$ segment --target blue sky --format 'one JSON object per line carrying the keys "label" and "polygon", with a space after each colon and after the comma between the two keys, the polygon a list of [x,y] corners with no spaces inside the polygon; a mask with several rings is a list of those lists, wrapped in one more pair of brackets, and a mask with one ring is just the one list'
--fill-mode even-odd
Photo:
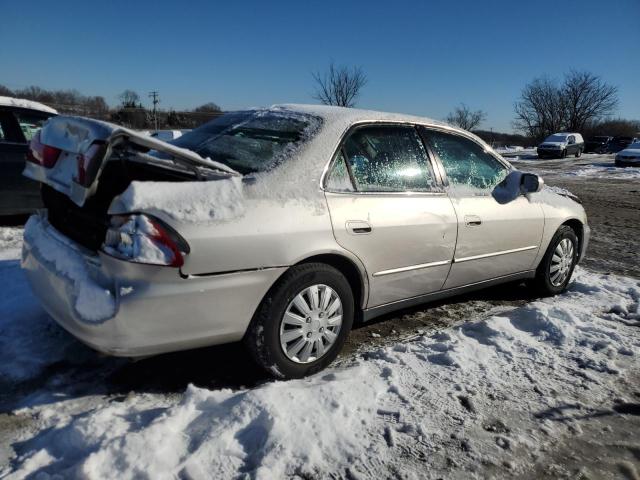
{"label": "blue sky", "polygon": [[113,105],[122,89],[134,89],[145,98],[149,90],[159,90],[163,108],[191,108],[211,100],[228,109],[292,102],[314,103],[311,72],[324,69],[332,59],[338,64],[361,65],[369,79],[357,106],[443,118],[459,102],[487,111],[488,117],[482,127],[510,132],[514,103],[524,85],[538,75],[560,77],[571,68],[591,70],[620,89],[619,116],[640,119],[640,0],[617,0],[606,2],[593,0],[427,1],[283,1],[193,2],[116,0],[105,2],[35,0],[23,2],[0,0],[0,82],[14,89],[34,84],[47,88],[75,88],[85,94],[102,95]]}

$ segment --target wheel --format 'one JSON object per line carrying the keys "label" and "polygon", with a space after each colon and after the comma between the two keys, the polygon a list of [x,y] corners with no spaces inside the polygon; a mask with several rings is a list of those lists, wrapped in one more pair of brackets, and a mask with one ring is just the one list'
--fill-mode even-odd
{"label": "wheel", "polygon": [[255,361],[272,375],[281,378],[299,378],[320,371],[332,362],[340,351],[352,327],[354,315],[354,302],[352,290],[346,278],[336,269],[323,263],[310,263],[292,267],[278,281],[267,294],[257,310],[245,336],[244,342]]}
{"label": "wheel", "polygon": [[530,283],[538,292],[544,296],[549,296],[558,294],[566,290],[568,284],[576,264],[578,257],[578,239],[576,234],[573,229],[567,226],[561,226],[552,239],[546,252],[536,272],[535,279]]}
{"label": "wheel", "polygon": [[564,158],[562,159],[566,158],[567,154],[566,148],[565,150],[562,150],[561,154],[561,158]]}
{"label": "wheel", "polygon": [[578,158],[582,155],[582,150],[578,149],[575,154],[575,157]]}

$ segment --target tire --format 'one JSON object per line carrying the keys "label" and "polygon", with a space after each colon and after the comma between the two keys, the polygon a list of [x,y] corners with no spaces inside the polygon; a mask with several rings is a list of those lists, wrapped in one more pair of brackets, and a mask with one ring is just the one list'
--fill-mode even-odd
{"label": "tire", "polygon": [[567,157],[567,153],[566,149],[564,150],[562,150],[560,158],[564,159],[565,158]]}
{"label": "tire", "polygon": [[582,154],[582,151],[579,149],[578,149],[575,154],[575,158],[579,158]]}
{"label": "tire", "polygon": [[[291,267],[276,283],[265,296],[253,317],[243,341],[256,363],[273,376],[284,379],[304,377],[322,370],[334,360],[342,348],[352,326],[354,317],[354,301],[352,289],[344,275],[336,269],[324,263],[309,263]],[[318,309],[311,309],[311,294],[316,291]],[[334,323],[341,309],[341,323],[336,330]],[[328,305],[323,311],[322,306],[325,294],[329,296]],[[335,298],[339,299],[341,306],[333,312]],[[299,308],[301,299],[309,313]],[[304,345],[298,353],[292,354],[300,344]],[[285,339],[293,337],[287,344]],[[309,351],[308,344],[312,345]]]}
{"label": "tire", "polygon": [[[537,292],[543,296],[551,296],[559,294],[566,290],[576,265],[579,253],[579,243],[578,238],[574,230],[570,226],[563,225],[558,230],[552,239],[546,252],[536,271],[536,276],[530,283]],[[563,251],[561,244],[565,246],[570,242],[572,250],[565,258],[565,263],[560,263],[558,263],[557,258],[563,258],[558,249]],[[551,273],[551,269],[560,266],[559,270],[565,271],[559,275],[565,277],[561,279],[558,277],[554,279],[554,275],[558,272],[558,269]],[[570,264],[566,263],[570,258]]]}

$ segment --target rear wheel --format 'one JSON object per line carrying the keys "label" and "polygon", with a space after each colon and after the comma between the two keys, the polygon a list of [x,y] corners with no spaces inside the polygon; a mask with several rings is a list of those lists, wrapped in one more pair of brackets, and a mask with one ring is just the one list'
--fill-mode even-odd
{"label": "rear wheel", "polygon": [[273,375],[280,378],[299,378],[321,370],[331,363],[339,353],[352,327],[354,312],[354,302],[352,290],[346,278],[336,269],[328,265],[319,263],[310,263],[295,266],[288,270],[264,298],[251,323],[244,340],[245,344],[257,363]]}
{"label": "rear wheel", "polygon": [[544,296],[549,296],[558,294],[566,290],[568,284],[578,259],[578,239],[574,230],[570,227],[565,225],[559,228],[552,240],[537,270],[535,279],[531,282],[533,287]]}
{"label": "rear wheel", "polygon": [[582,150],[580,149],[578,149],[575,154],[575,157],[578,158],[581,156],[582,152]]}

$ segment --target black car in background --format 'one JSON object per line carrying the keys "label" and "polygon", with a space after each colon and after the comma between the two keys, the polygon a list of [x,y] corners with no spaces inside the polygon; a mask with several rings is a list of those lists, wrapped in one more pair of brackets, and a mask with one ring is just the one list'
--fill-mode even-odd
{"label": "black car in background", "polygon": [[27,178],[22,175],[29,141],[42,126],[47,119],[57,114],[55,110],[40,103],[31,101],[0,96],[0,216],[28,214],[42,207],[39,188],[39,184]]}
{"label": "black car in background", "polygon": [[614,137],[610,136],[595,136],[590,138],[585,141],[585,146],[584,153],[599,153],[601,154],[609,152],[609,148],[610,144]]}
{"label": "black car in background", "polygon": [[619,137],[614,137],[611,141],[609,145],[608,152],[612,153],[616,153],[621,151],[625,149],[634,142],[634,137],[621,136],[617,136]]}

